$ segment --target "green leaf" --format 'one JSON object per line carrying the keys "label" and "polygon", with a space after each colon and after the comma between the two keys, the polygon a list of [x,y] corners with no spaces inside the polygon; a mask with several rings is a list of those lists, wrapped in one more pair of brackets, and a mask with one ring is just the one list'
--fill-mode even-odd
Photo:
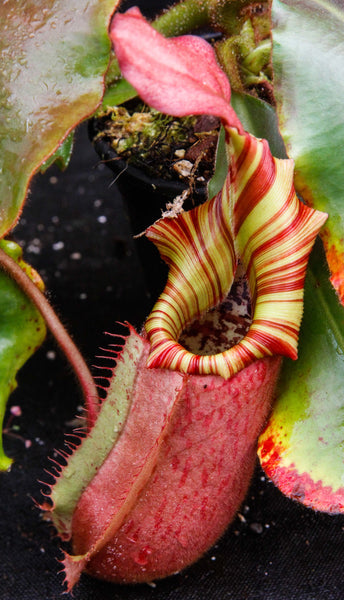
{"label": "green leaf", "polygon": [[122,104],[127,101],[136,97],[137,93],[135,89],[122,77],[120,77],[106,89],[103,100],[102,104],[101,111],[103,111],[110,107],[115,107]]}
{"label": "green leaf", "polygon": [[277,158],[286,158],[287,156],[283,140],[279,132],[278,126],[278,122],[275,110],[267,103],[255,97],[245,94],[233,93],[231,100],[233,107],[242,123],[247,131],[259,138],[264,138],[268,140],[271,153]]}
{"label": "green leaf", "polygon": [[218,139],[216,153],[214,174],[208,183],[207,190],[208,188],[208,196],[210,199],[215,197],[215,196],[223,187],[226,178],[228,173],[228,158],[226,153],[225,138],[225,129],[221,127]]}
{"label": "green leaf", "polygon": [[[0,269],[0,430],[1,430],[7,402],[9,396],[16,386],[16,373],[36,350],[44,340],[46,331],[44,320],[36,308],[15,283],[4,271]],[[15,243],[2,240],[0,245],[33,279],[37,281],[38,275],[21,260],[21,248]],[[0,437],[0,470],[7,470],[13,461],[4,454],[1,436]]]}
{"label": "green leaf", "polygon": [[62,171],[66,169],[70,161],[72,153],[73,148],[74,136],[74,132],[73,130],[57,149],[53,155],[46,161],[42,164],[40,168],[40,172],[43,173],[53,164],[55,163],[59,168]]}
{"label": "green leaf", "polygon": [[114,0],[39,0],[35,2],[28,0],[10,0],[0,3],[0,59],[1,63],[0,80],[0,180],[1,216],[0,236],[4,235],[14,224],[21,209],[31,177],[52,154],[75,126],[95,111],[103,95],[103,78],[108,65],[110,52],[110,41],[107,33],[110,17],[119,2]]}
{"label": "green leaf", "polygon": [[258,451],[263,468],[272,481],[288,496],[315,509],[333,513],[344,511],[344,308],[339,304],[335,293],[328,279],[328,273],[324,267],[325,261],[319,242],[313,253],[305,290],[305,310],[299,345],[299,358],[295,363],[286,359],[278,389],[278,398],[267,426],[260,438]]}
{"label": "green leaf", "polygon": [[274,42],[273,57],[275,92],[282,135],[286,143],[288,151],[296,164],[296,188],[303,198],[316,208],[330,214],[322,235],[331,272],[331,281],[344,303],[344,179],[343,156],[344,122],[344,4],[337,0],[273,0],[273,38]]}

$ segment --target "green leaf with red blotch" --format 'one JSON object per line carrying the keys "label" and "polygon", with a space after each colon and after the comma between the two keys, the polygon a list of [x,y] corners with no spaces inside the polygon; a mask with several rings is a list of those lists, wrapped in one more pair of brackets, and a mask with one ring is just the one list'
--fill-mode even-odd
{"label": "green leaf with red blotch", "polygon": [[0,173],[1,221],[0,236],[4,235],[15,223],[24,201],[31,177],[54,152],[70,131],[81,121],[93,113],[101,101],[104,89],[104,76],[109,62],[110,44],[107,31],[111,15],[118,4],[118,0],[40,0],[33,2],[26,0],[8,0],[0,4],[0,58],[1,62],[0,81]]}
{"label": "green leaf with red blotch", "polygon": [[305,200],[317,209],[330,213],[322,234],[331,273],[332,283],[344,304],[344,170],[343,165],[344,119],[344,4],[339,0],[273,0],[273,40],[274,89],[276,97],[282,135],[287,145],[288,152],[295,161],[296,169],[296,188]]}
{"label": "green leaf with red blotch", "polygon": [[344,512],[344,308],[339,304],[335,293],[328,279],[328,271],[324,268],[325,258],[319,243],[312,255],[305,290],[305,312],[300,334],[299,357],[295,363],[287,359],[284,364],[278,390],[278,397],[268,424],[259,441],[259,456],[265,472],[286,495],[314,509],[333,513]]}
{"label": "green leaf with red blotch", "polygon": [[[316,509],[335,513],[344,509],[344,309],[338,302],[336,294],[328,280],[329,274],[321,243],[317,243],[313,251],[306,280],[304,314],[300,334],[298,361],[284,360],[277,396],[269,423],[259,442],[259,456],[266,473],[285,494]],[[267,138],[276,156],[283,156],[284,152],[279,139],[274,112],[263,103],[254,99],[233,95],[234,108],[247,129],[260,137]]]}
{"label": "green leaf with red blotch", "polygon": [[[17,285],[4,271],[0,269],[0,434],[2,430],[2,425],[8,398],[10,394],[16,387],[16,376],[17,372],[40,345],[45,337],[46,329],[44,321],[38,310]],[[43,283],[35,271],[22,260],[22,252],[19,246],[13,242],[1,240],[0,244],[2,249],[13,258],[38,286],[42,288]],[[6,456],[3,450],[1,435],[0,436],[0,471],[7,470],[10,466],[13,460]]]}

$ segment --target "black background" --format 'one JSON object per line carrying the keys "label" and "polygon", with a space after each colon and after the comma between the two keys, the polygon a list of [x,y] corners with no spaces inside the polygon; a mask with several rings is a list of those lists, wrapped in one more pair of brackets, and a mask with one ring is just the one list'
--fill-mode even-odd
{"label": "black background", "polygon": [[[81,125],[77,131],[75,148],[71,164],[64,174],[54,168],[35,178],[21,221],[15,230],[15,238],[22,243],[26,258],[43,275],[50,300],[90,364],[101,364],[99,348],[110,342],[104,333],[118,331],[117,321],[128,320],[139,328],[153,301],[146,289],[140,262],[141,249],[133,242],[125,205],[109,171],[99,160],[88,140],[86,125]],[[73,593],[75,600],[146,600],[200,600],[204,598],[222,600],[340,600],[344,597],[343,572],[344,546],[343,542],[344,518],[315,513],[287,499],[267,480],[257,465],[256,474],[240,514],[225,535],[205,557],[181,574],[156,583],[156,587],[144,585],[134,587],[113,585],[83,577]],[[44,469],[51,469],[47,457],[63,445],[63,433],[71,429],[68,424],[79,410],[81,397],[69,368],[49,336],[43,347],[21,371],[18,377],[19,387],[11,397],[10,405],[20,405],[23,414],[13,420],[19,438],[5,435],[6,450],[16,460],[10,473],[0,475],[0,599],[5,600],[51,600],[59,598],[63,590],[63,579],[57,559],[62,556],[51,527],[41,519],[33,499],[41,501],[40,489],[47,489],[37,480],[50,481]],[[165,6],[164,2],[138,2],[146,10]],[[31,440],[31,447],[25,449],[24,440]],[[5,425],[11,415],[7,412]]]}

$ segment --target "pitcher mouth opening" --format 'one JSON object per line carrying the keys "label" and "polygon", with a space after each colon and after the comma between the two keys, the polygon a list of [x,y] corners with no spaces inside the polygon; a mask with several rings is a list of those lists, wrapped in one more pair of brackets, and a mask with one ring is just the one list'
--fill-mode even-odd
{"label": "pitcher mouth opening", "polygon": [[252,322],[252,301],[249,289],[248,281],[241,264],[239,263],[234,281],[230,290],[226,298],[218,305],[195,319],[185,327],[178,341],[186,350],[195,354],[202,356],[206,356],[220,353],[237,344],[244,338],[248,331]]}

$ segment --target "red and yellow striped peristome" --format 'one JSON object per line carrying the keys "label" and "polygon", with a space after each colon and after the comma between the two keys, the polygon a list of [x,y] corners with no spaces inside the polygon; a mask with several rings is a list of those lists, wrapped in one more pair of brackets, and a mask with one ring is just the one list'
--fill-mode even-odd
{"label": "red and yellow striped peristome", "polygon": [[[257,359],[275,354],[296,358],[298,337],[303,308],[303,289],[308,258],[315,239],[327,215],[306,206],[297,198],[293,184],[294,170],[292,160],[273,158],[267,140],[261,140],[246,132],[229,103],[230,91],[224,74],[218,65],[211,47],[202,40],[188,36],[168,40],[152,29],[136,8],[122,15],[115,15],[111,35],[122,72],[146,102],[158,110],[178,116],[211,112],[220,117],[226,130],[226,146],[229,162],[229,171],[221,192],[201,206],[177,216],[160,219],[146,231],[147,237],[154,242],[170,268],[167,284],[146,322],[146,332],[151,345],[148,366],[166,368],[192,374],[217,374],[227,379]],[[239,260],[243,265],[248,278],[253,307],[253,317],[250,329],[238,344],[219,354],[204,356],[194,354],[182,347],[178,341],[183,330],[190,321],[222,301],[230,291]],[[136,45],[140,38],[142,52],[137,54]]]}
{"label": "red and yellow striped peristome", "polygon": [[[183,372],[205,374],[213,373],[228,378],[258,358],[275,354],[296,358],[298,336],[303,307],[303,288],[308,257],[315,238],[326,218],[324,214],[307,207],[298,200],[293,185],[293,161],[272,158],[267,142],[247,134],[241,135],[234,129],[229,129],[227,148],[230,160],[230,169],[223,189],[217,196],[203,205],[176,217],[161,219],[147,230],[147,235],[156,245],[170,267],[167,285],[146,322],[146,329],[151,345],[148,366],[175,369]],[[229,292],[239,259],[243,263],[248,279],[254,308],[252,323],[247,335],[235,346],[219,354],[208,356],[194,355],[179,344],[178,339],[185,326],[204,311],[218,304]]]}

